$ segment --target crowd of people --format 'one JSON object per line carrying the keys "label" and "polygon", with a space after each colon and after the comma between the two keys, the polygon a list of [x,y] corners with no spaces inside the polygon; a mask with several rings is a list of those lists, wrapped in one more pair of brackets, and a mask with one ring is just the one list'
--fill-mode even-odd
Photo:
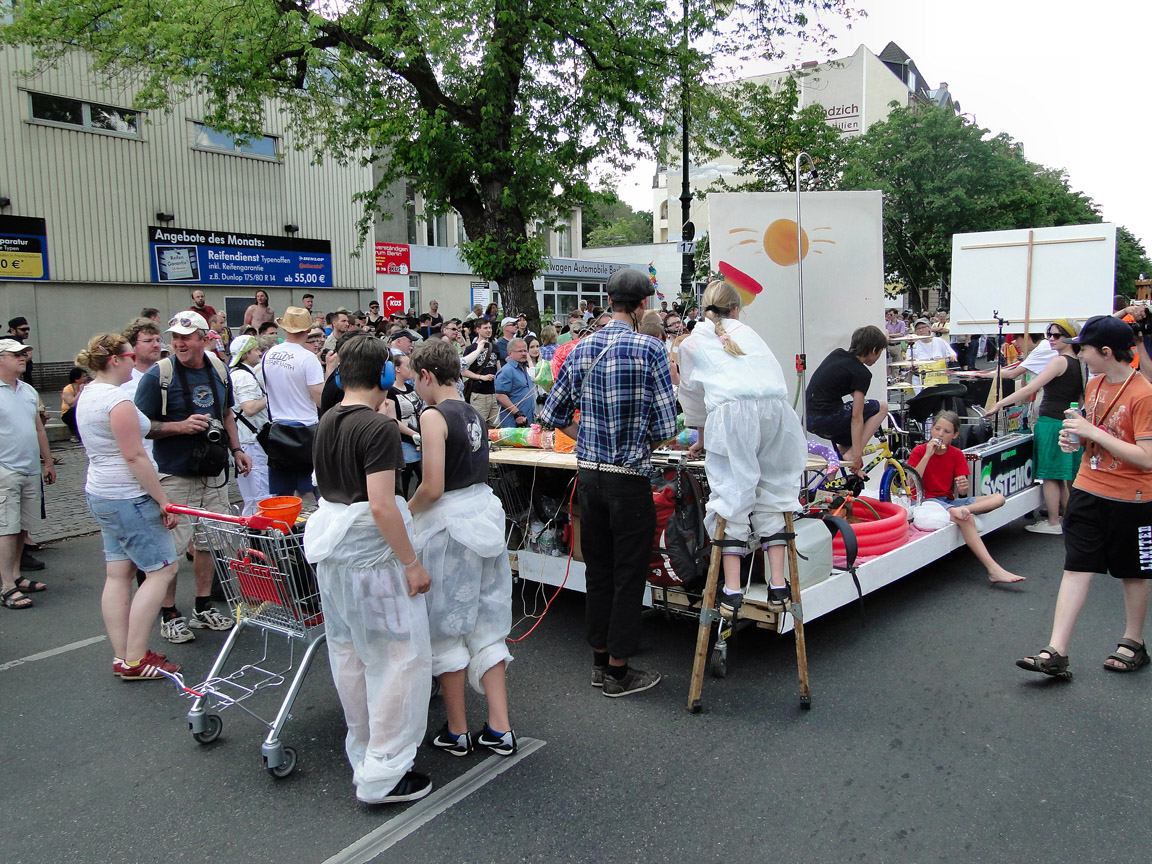
{"label": "crowd of people", "polygon": [[[433,678],[443,690],[447,720],[427,744],[454,757],[487,750],[507,757],[518,751],[507,689],[512,582],[502,504],[488,485],[488,430],[541,424],[574,438],[586,577],[585,635],[591,651],[591,685],[611,699],[641,693],[660,683],[660,672],[633,667],[656,514],[650,483],[652,449],[676,434],[678,409],[698,435],[689,455],[703,456],[710,492],[704,521],[723,553],[720,613],[735,618],[742,604],[741,557],[762,548],[768,558],[768,605],[782,612],[791,604],[785,564],[785,515],[795,508],[807,454],[805,430],[789,402],[784,372],[763,337],[741,320],[741,295],[723,280],[710,283],[699,306],[648,309],[654,288],[644,273],[625,269],[609,277],[607,309],[586,304],[533,333],[525,316],[500,316],[495,304],[447,319],[433,300],[427,313],[384,316],[374,301],[367,312],[315,312],[310,294],[278,316],[258,290],[235,335],[199,289],[165,327],[150,307],[118,333],[96,334],[80,352],[61,407],[88,454],[87,501],[101,529],[107,573],[100,607],[113,651],[112,671],[124,681],[158,680],[180,668],[148,645],[155,620],[170,643],[191,642],[197,629],[229,630],[235,622],[212,601],[214,560],[190,518],[167,513],[168,504],[227,513],[229,483],[234,477],[249,515],[269,496],[295,495],[317,502],[303,535],[306,558],[316,566],[332,673],[348,725],[346,747],[358,799],[371,803],[410,802],[430,793],[432,780],[412,768],[424,740]],[[1152,565],[1152,366],[1143,339],[1147,306],[1118,303],[1114,316],[1056,320],[1044,334],[1018,334],[1028,356],[995,374],[1032,380],[991,406],[995,410],[1040,396],[1033,428],[1047,517],[1027,530],[1065,537],[1065,571],[1048,647],[1017,662],[1024,669],[1067,678],[1069,638],[1093,573],[1102,569],[1123,581],[1127,627],[1105,668],[1130,672],[1150,662],[1142,637]],[[7,609],[27,609],[46,584],[20,574],[28,528],[42,508],[42,485],[56,479],[40,399],[27,380],[29,322],[17,317],[0,343],[0,580],[0,600]],[[861,326],[814,371],[807,386],[806,430],[833,442],[847,471],[862,472],[864,448],[889,413],[886,402],[867,398],[873,365],[912,329],[907,356],[964,365],[972,340],[949,343],[947,315],[911,319],[888,309],[884,327]],[[1005,503],[1001,495],[972,495],[966,458],[954,445],[961,418],[943,410],[910,458],[930,498],[945,507],[994,583],[1020,581],[988,555],[973,518]],[[194,596],[189,615],[176,605],[179,556],[192,561]],[[467,719],[467,686],[485,696],[487,721],[475,732]]]}

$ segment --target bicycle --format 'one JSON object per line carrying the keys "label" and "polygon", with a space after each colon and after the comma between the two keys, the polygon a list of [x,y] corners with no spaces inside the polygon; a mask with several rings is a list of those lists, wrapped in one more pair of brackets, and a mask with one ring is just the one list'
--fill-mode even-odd
{"label": "bicycle", "polygon": [[906,462],[896,458],[893,451],[893,444],[899,447],[902,436],[907,434],[897,426],[894,419],[889,415],[891,427],[880,431],[876,439],[865,446],[863,453],[863,463],[864,477],[853,474],[841,463],[833,465],[830,459],[828,468],[806,472],[804,487],[804,496],[810,503],[818,492],[847,493],[858,499],[870,474],[879,464],[884,466],[880,482],[879,500],[898,504],[911,515],[913,509],[925,500],[924,486],[919,474]]}

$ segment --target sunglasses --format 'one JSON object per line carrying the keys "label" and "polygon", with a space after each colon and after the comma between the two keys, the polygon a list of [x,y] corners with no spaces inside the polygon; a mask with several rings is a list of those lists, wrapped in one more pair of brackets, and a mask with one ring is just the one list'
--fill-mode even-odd
{"label": "sunglasses", "polygon": [[1063,331],[1053,330],[1054,331],[1048,331],[1045,335],[1050,339],[1061,339],[1066,337]]}
{"label": "sunglasses", "polygon": [[114,356],[132,358],[133,362],[136,359],[137,355],[135,352],[124,352]]}
{"label": "sunglasses", "polygon": [[177,326],[184,327],[198,327],[188,315],[180,315],[172,317],[168,323],[169,327]]}

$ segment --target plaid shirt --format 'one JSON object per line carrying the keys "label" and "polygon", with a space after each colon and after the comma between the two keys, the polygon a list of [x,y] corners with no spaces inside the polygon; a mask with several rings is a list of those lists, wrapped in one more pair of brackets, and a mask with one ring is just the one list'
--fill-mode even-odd
{"label": "plaid shirt", "polygon": [[[676,434],[676,413],[666,347],[657,339],[632,332],[623,322],[613,321],[597,333],[581,341],[566,360],[538,418],[541,425],[562,428],[570,424],[577,407],[581,413],[576,450],[577,459],[623,466],[646,472],[650,471],[651,443],[664,441]],[[597,358],[610,345],[609,349],[597,363]]]}

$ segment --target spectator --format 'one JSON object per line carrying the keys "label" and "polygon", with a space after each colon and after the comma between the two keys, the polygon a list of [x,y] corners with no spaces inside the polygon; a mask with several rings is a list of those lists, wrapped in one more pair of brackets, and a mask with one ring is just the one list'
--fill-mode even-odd
{"label": "spectator", "polygon": [[432,299],[429,304],[430,323],[432,336],[439,335],[442,331],[444,320],[438,311],[439,307],[438,301]]}
{"label": "spectator", "polygon": [[254,303],[246,309],[243,322],[246,325],[252,325],[258,327],[265,322],[274,321],[275,313],[269,303],[269,295],[263,289],[259,289],[255,292]]}
{"label": "spectator", "polygon": [[[205,319],[191,310],[176,314],[169,323],[173,356],[156,364],[138,381],[134,404],[151,421],[148,436],[154,440],[153,452],[165,494],[172,503],[219,513],[230,512],[226,489],[229,453],[233,457],[237,473],[247,474],[252,462],[240,447],[232,409],[232,390],[225,365],[206,351],[209,331]],[[217,610],[210,601],[214,564],[206,539],[195,538],[193,561],[195,589],[194,613],[189,620],[180,614],[175,603],[176,579],[171,582],[161,612],[161,634],[168,642],[183,643],[195,638],[188,627],[224,631],[232,628],[234,621]],[[190,517],[181,516],[173,534],[178,549],[185,549],[194,536],[194,523]],[[207,435],[210,428],[223,440],[214,445]]]}
{"label": "spectator", "polygon": [[366,323],[373,333],[378,335],[386,325],[387,321],[380,313],[380,305],[378,301],[372,300],[369,304],[369,311],[366,319]]}
{"label": "spectator", "polygon": [[326,322],[331,329],[331,332],[323,346],[323,350],[332,352],[339,337],[349,330],[349,323],[348,314],[342,311],[330,312],[326,317]]}
{"label": "spectator", "polygon": [[267,321],[260,324],[256,334],[258,338],[270,335],[279,341],[279,330],[277,322],[274,320],[272,321]]}
{"label": "spectator", "polygon": [[399,354],[409,355],[419,338],[416,334],[409,330],[405,329],[399,329],[392,334],[389,340],[389,344],[393,354],[401,353]]}
{"label": "spectator", "polygon": [[215,338],[210,337],[211,350],[216,354],[217,358],[226,363],[229,359],[228,349],[231,339],[230,333],[226,323],[226,317],[224,313],[220,312],[212,316],[209,320],[210,329]]}
{"label": "spectator", "polygon": [[40,515],[42,494],[40,479],[51,486],[55,481],[56,473],[42,419],[39,414],[39,396],[32,386],[20,380],[32,349],[13,339],[0,339],[0,603],[9,609],[27,609],[34,604],[25,594],[47,590],[46,584],[20,576],[23,553],[29,527]]}
{"label": "spectator", "polygon": [[61,392],[61,420],[69,429],[77,443],[82,443],[77,428],[75,408],[78,397],[89,379],[86,370],[76,365],[69,371],[69,382]]}
{"label": "spectator", "polygon": [[495,380],[495,397],[500,406],[499,423],[502,428],[530,426],[535,418],[536,398],[536,386],[527,369],[528,354],[527,343],[521,338],[512,338],[508,345],[508,360],[498,373]]}
{"label": "spectator", "polygon": [[576,331],[584,326],[586,319],[582,312],[575,310],[568,314],[568,323],[562,332],[564,333],[557,340],[557,344],[562,345],[574,340]]}
{"label": "spectator", "polygon": [[[104,334],[93,338],[75,361],[95,374],[95,380],[82,393],[76,409],[89,460],[85,488],[89,509],[101,527],[107,575],[100,607],[113,653],[112,672],[123,680],[161,680],[164,672],[175,673],[181,668],[148,649],[149,634],[177,573],[178,560],[171,530],[177,523],[177,517],[164,512],[169,501],[143,442],[151,425],[124,390],[136,365],[131,346],[122,335]],[[138,563],[145,577],[133,596],[132,582]]]}
{"label": "spectator", "polygon": [[407,355],[393,352],[393,359],[395,366],[395,380],[388,392],[388,399],[392,402],[401,437],[401,445],[404,464],[401,477],[401,493],[407,499],[412,493],[411,482],[414,478],[418,484],[421,478],[419,420],[419,415],[423,405],[411,382],[412,375]]}
{"label": "spectator", "polygon": [[305,343],[306,347],[316,355],[319,356],[326,338],[322,327],[314,327],[308,331],[308,335]]}
{"label": "spectator", "polygon": [[493,323],[494,327],[498,316],[498,305],[493,302],[486,307],[483,317]]}
{"label": "spectator", "polygon": [[[306,344],[311,327],[311,319],[306,310],[300,307],[288,307],[283,317],[275,322],[286,332],[285,341],[265,354],[262,361],[270,422],[283,428],[275,430],[282,443],[273,446],[271,437],[266,448],[269,464],[269,493],[276,496],[314,493],[311,477],[313,467],[312,444],[319,418],[317,409],[321,399],[325,374],[319,360]],[[335,313],[345,326],[341,332],[347,332],[347,315]]]}
{"label": "spectator", "polygon": [[319,510],[308,519],[304,542],[306,557],[315,565],[325,620],[330,665],[348,728],[345,744],[358,800],[368,803],[410,802],[426,796],[433,786],[429,777],[412,770],[417,750],[426,732],[431,679],[431,653],[424,595],[431,582],[415,551],[406,526],[407,507],[397,492],[397,474],[403,463],[396,421],[377,412],[385,397],[380,373],[388,358],[388,349],[376,339],[356,338],[343,347],[341,374],[346,393],[340,405],[325,414],[316,437],[316,477],[320,495]]}
{"label": "spectator", "polygon": [[501,323],[502,336],[496,340],[494,347],[496,351],[499,362],[502,364],[506,362],[508,353],[508,346],[510,342],[516,335],[516,319],[511,317],[505,317]]}
{"label": "spectator", "polygon": [[542,328],[540,336],[540,347],[541,357],[545,360],[551,360],[557,346],[557,332],[555,326],[551,325],[547,325]]}
{"label": "spectator", "polygon": [[494,382],[500,365],[491,339],[492,323],[481,318],[476,326],[477,337],[463,356],[465,368],[462,374],[470,383],[466,387],[469,397],[469,402],[485,420],[489,428],[497,428],[499,421],[499,405],[496,400]]}
{"label": "spectator", "polygon": [[[142,317],[130,322],[122,334],[129,343],[135,353],[134,363],[129,378],[121,387],[134,400],[139,379],[160,360],[163,344],[159,325],[150,318]],[[152,441],[146,438],[143,445],[151,458],[152,452]]]}
{"label": "spectator", "polygon": [[260,361],[264,353],[257,339],[251,336],[239,336],[230,345],[232,355],[230,377],[234,393],[234,412],[240,446],[252,461],[252,467],[248,474],[237,478],[238,485],[244,501],[243,516],[256,514],[258,502],[269,496],[267,456],[257,438],[257,434],[269,420],[266,393]]}
{"label": "spectator", "polygon": [[301,307],[308,311],[311,315],[313,313],[314,295],[310,293],[305,293],[301,299]]}
{"label": "spectator", "polygon": [[427,340],[431,338],[433,334],[432,321],[432,317],[429,313],[425,313],[420,316],[417,331],[418,334],[422,340]]}
{"label": "spectator", "polygon": [[[30,325],[27,318],[23,316],[18,316],[9,320],[8,324],[9,330],[9,339],[21,344],[25,344],[30,335]],[[24,355],[27,359],[24,369],[20,379],[31,386],[32,383],[33,362],[31,357],[33,350],[29,345],[28,350]]]}
{"label": "spectator", "polygon": [[192,306],[190,310],[195,312],[203,317],[205,321],[211,321],[211,318],[216,315],[216,310],[211,306],[206,304],[205,293],[202,289],[195,289],[191,291]]}
{"label": "spectator", "polygon": [[483,308],[481,304],[475,304],[465,318],[464,321],[470,321],[484,317],[483,314]]}
{"label": "spectator", "polygon": [[535,338],[537,334],[530,330],[528,324],[528,319],[524,314],[519,314],[516,320],[516,338],[524,339],[526,341],[530,338]]}

